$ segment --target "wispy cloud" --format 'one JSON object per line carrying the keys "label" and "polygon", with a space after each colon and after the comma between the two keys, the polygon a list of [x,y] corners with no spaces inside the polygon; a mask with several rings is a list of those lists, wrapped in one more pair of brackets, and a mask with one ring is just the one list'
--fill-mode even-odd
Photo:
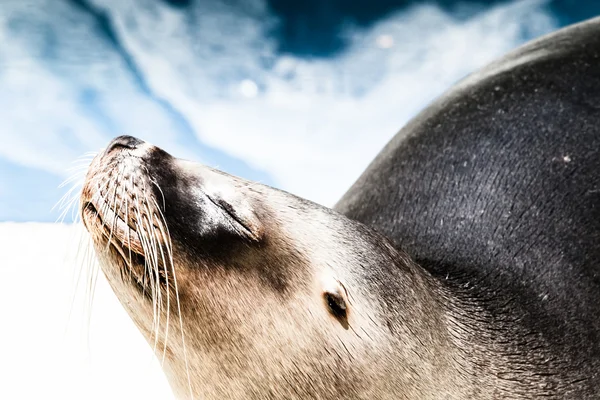
{"label": "wispy cloud", "polygon": [[[354,180],[392,135],[415,113],[452,83],[527,39],[551,31],[555,26],[554,20],[545,10],[543,1],[514,2],[493,8],[462,21],[434,6],[417,6],[389,17],[367,30],[348,29],[344,34],[350,38],[348,49],[334,58],[311,60],[275,54],[273,40],[265,38],[263,18],[269,16],[259,2],[254,8],[254,14],[230,9],[199,9],[190,20],[177,10],[157,9],[150,15],[137,12],[138,6],[115,1],[106,6],[125,41],[125,45],[155,93],[166,99],[185,115],[201,140],[223,149],[272,174],[280,185],[292,192],[331,205]],[[243,85],[249,80],[256,83],[258,90],[256,97],[244,98]],[[193,29],[196,35],[185,34]]]}
{"label": "wispy cloud", "polygon": [[113,135],[128,132],[141,134],[158,142],[166,143],[185,154],[186,150],[170,143],[179,133],[178,125],[136,84],[136,77],[122,57],[102,35],[96,19],[66,2],[35,1],[35,7],[27,1],[3,3],[0,7],[0,29],[3,45],[0,49],[0,118],[4,144],[0,150],[1,155],[14,162],[64,175],[69,162],[85,151],[98,149]]}
{"label": "wispy cloud", "polygon": [[458,79],[524,41],[557,27],[543,0],[510,2],[460,19],[432,5],[413,7],[394,14],[366,29],[348,27],[342,34],[348,38],[348,48],[331,58],[310,59],[277,53],[275,39],[268,33],[277,21],[262,0],[247,1],[242,10],[218,1],[194,2],[191,10],[174,9],[157,1],[139,0],[125,2],[118,0],[64,2],[19,0],[3,2],[0,8],[0,126],[2,141],[0,156],[10,162],[63,176],[71,160],[86,151],[101,148],[112,136],[125,133],[143,137],[182,157],[198,159],[246,177],[270,183],[329,206],[337,200],[383,146],[407,120]]}

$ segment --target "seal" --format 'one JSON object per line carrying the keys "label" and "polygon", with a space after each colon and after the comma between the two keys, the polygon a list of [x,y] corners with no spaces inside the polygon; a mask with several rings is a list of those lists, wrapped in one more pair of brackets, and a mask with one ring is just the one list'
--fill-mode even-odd
{"label": "seal", "polygon": [[92,161],[81,197],[82,219],[92,238],[102,270],[126,310],[156,352],[178,399],[413,398],[423,396],[436,397],[440,390],[439,383],[447,379],[442,392],[455,393],[461,385],[447,369],[460,367],[452,354],[439,295],[433,295],[436,285],[403,253],[395,250],[383,236],[326,208],[278,190],[236,178],[201,165],[172,157],[161,149],[127,136],[117,138]]}
{"label": "seal", "polygon": [[599,288],[600,188],[600,19],[562,30],[532,43],[465,79],[420,114],[394,138],[332,210],[282,191],[232,176],[197,163],[176,158],[159,148],[127,135],[115,139],[91,163],[81,197],[80,210],[103,271],[118,298],[157,355],[178,399],[467,399],[596,398],[600,395]]}
{"label": "seal", "polygon": [[119,300],[156,352],[178,399],[265,399],[434,397],[440,392],[439,383],[446,379],[444,391],[450,394],[460,390],[454,376],[445,372],[452,366],[459,368],[450,351],[441,351],[450,340],[434,282],[403,253],[394,249],[387,240],[368,228],[326,208],[278,190],[236,178],[201,165],[176,158],[150,144],[128,136],[117,138],[91,162],[81,198],[82,219],[91,236],[102,269]]}

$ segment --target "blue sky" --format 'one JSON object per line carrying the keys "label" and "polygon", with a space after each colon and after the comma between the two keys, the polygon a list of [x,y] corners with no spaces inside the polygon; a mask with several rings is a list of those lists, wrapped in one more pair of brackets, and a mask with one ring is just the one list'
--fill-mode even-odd
{"label": "blue sky", "polygon": [[146,139],[181,157],[197,160],[240,176],[279,187],[326,205],[333,205],[393,134],[424,106],[457,80],[527,40],[600,13],[600,2],[539,0],[478,2],[373,0],[369,1],[311,1],[255,0],[236,1],[88,0],[5,0],[0,3],[0,217],[0,221],[54,221],[59,215],[50,209],[66,191],[57,186],[72,174],[69,169],[80,154],[101,149],[114,135],[129,134]]}

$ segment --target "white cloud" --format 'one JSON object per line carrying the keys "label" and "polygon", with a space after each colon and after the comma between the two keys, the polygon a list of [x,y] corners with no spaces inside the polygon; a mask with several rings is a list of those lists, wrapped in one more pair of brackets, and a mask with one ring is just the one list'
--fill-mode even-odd
{"label": "white cloud", "polygon": [[[3,2],[0,17],[0,61],[0,130],[2,137],[0,156],[17,163],[63,174],[70,161],[83,152],[103,146],[111,136],[125,133],[143,137],[182,157],[193,158],[176,117],[155,100],[164,100],[192,126],[201,142],[206,143],[269,173],[281,188],[331,206],[400,127],[450,84],[525,40],[556,28],[543,0],[518,1],[497,6],[463,21],[432,5],[420,5],[392,15],[367,29],[349,29],[342,34],[349,40],[348,48],[336,57],[310,60],[276,53],[274,40],[265,34],[276,22],[262,0],[247,1],[244,11],[217,1],[194,2],[196,9],[185,13],[154,1],[93,0],[93,7],[109,16],[125,54],[121,54],[103,37],[93,16],[67,3],[42,0],[32,3],[26,0]],[[156,98],[149,97],[137,84],[129,59]]]}
{"label": "white cloud", "polygon": [[49,0],[8,0],[0,5],[0,116],[1,156],[15,163],[48,171],[60,175],[68,174],[67,169],[75,158],[88,151],[95,151],[104,146],[113,136],[126,133],[138,135],[169,148],[176,153],[191,157],[187,149],[176,140],[181,134],[173,119],[152,99],[136,86],[134,77],[123,59],[100,34],[94,18],[65,2]]}
{"label": "white cloud", "polygon": [[251,98],[256,97],[258,94],[259,89],[256,83],[253,81],[249,79],[244,79],[240,84],[239,89],[241,94],[246,97]]}
{"label": "white cloud", "polygon": [[[370,160],[406,121],[456,80],[512,48],[524,40],[556,28],[543,0],[519,1],[497,6],[462,22],[433,5],[418,6],[390,16],[367,29],[346,30],[349,47],[334,58],[309,60],[275,53],[275,41],[265,33],[276,22],[262,0],[247,1],[244,12],[217,1],[196,2],[196,9],[186,14],[155,1],[94,0],[94,7],[107,13],[116,30],[119,41],[153,93],[190,122],[200,140],[268,172],[282,188],[328,205],[332,205],[364,169]],[[193,159],[180,127],[163,107],[136,86],[136,78],[123,57],[103,38],[92,16],[66,3],[42,0],[32,3],[20,0],[3,2],[0,17],[0,66],[0,128],[3,144],[0,155],[14,162],[63,174],[70,161],[85,151],[99,149],[115,134],[132,134],[161,145],[176,155]]]}
{"label": "white cloud", "polygon": [[[200,2],[192,20],[178,11],[156,5],[151,13],[141,12],[147,2],[98,1],[98,4],[110,14],[126,47],[154,91],[174,105],[192,124],[201,140],[249,162],[273,175],[282,187],[305,197],[330,205],[344,192],[382,147],[407,120],[455,81],[514,47],[528,37],[534,37],[555,29],[555,22],[544,7],[545,1],[519,1],[495,7],[462,22],[433,5],[418,6],[391,16],[368,29],[345,32],[351,43],[342,54],[330,59],[310,60],[275,54],[273,40],[265,38],[263,21],[268,15],[262,2],[254,1],[253,13],[241,13],[237,10],[216,7],[213,3]],[[244,97],[236,89],[247,80],[257,83],[261,90]],[[273,68],[265,68],[265,59],[273,62]]]}
{"label": "white cloud", "polygon": [[394,40],[392,36],[388,34],[382,34],[378,36],[377,35],[376,42],[377,46],[381,48],[386,49],[390,48],[394,46]]}

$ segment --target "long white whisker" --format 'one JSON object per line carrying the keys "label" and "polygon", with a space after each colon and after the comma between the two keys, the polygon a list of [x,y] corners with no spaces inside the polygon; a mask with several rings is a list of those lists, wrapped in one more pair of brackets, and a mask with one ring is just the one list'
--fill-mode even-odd
{"label": "long white whisker", "polygon": [[[164,365],[168,340],[168,336],[170,319],[170,282],[168,268],[167,258],[165,255],[165,251],[170,259],[171,251],[171,243],[166,222],[164,215],[154,197],[150,200],[152,200],[154,207],[158,212],[157,221],[158,228],[164,243],[165,249],[164,252],[162,246],[160,247],[161,257],[165,274],[166,280],[167,311],[166,320],[165,335],[162,360],[161,361]],[[164,194],[156,181],[152,179],[152,182],[162,194],[163,198],[163,207],[167,205],[164,201]]]}
{"label": "long white whisker", "polygon": [[149,257],[151,264],[150,266],[152,270],[148,272],[154,274],[153,291],[153,302],[154,318],[156,322],[155,331],[155,341],[154,350],[155,352],[159,334],[160,318],[161,294],[159,288],[159,283],[157,251],[155,240],[154,236],[152,232],[152,227],[148,217],[142,220],[146,226],[145,228],[148,233],[148,237],[151,253],[151,257]]}
{"label": "long white whisker", "polygon": [[157,305],[155,310],[157,313],[157,319],[155,347],[154,350],[156,353],[156,347],[160,331],[160,322],[162,306],[162,293],[160,290],[160,276],[158,266],[159,262],[158,257],[158,249],[159,245],[157,242],[156,232],[152,222],[153,220],[152,214],[148,206],[148,198],[145,185],[144,186],[145,200],[144,205],[148,214],[145,220],[148,226],[148,231],[152,250],[153,272],[155,276],[155,286]]}
{"label": "long white whisker", "polygon": [[150,241],[149,234],[146,230],[144,224],[144,220],[141,214],[141,209],[139,197],[136,191],[135,195],[136,205],[135,212],[136,210],[136,228],[145,254],[144,273],[142,278],[143,280],[143,287],[146,288],[146,279],[151,283],[151,292],[153,303],[153,318],[152,331],[153,333],[159,324],[157,317],[157,299],[156,288],[153,281],[153,268],[151,264],[154,258]]}
{"label": "long white whisker", "polygon": [[[115,181],[115,185],[113,197],[113,203],[111,209],[114,213],[115,217],[112,222],[110,229],[110,235],[109,233],[108,243],[110,244],[112,240],[113,235],[117,222],[118,216],[121,210],[121,207],[117,211],[116,204],[118,198],[117,194],[117,190],[118,190],[120,186],[123,191],[122,185],[119,185],[121,177],[124,173],[123,167],[119,172],[117,177]],[[122,207],[122,202],[121,205]]]}

